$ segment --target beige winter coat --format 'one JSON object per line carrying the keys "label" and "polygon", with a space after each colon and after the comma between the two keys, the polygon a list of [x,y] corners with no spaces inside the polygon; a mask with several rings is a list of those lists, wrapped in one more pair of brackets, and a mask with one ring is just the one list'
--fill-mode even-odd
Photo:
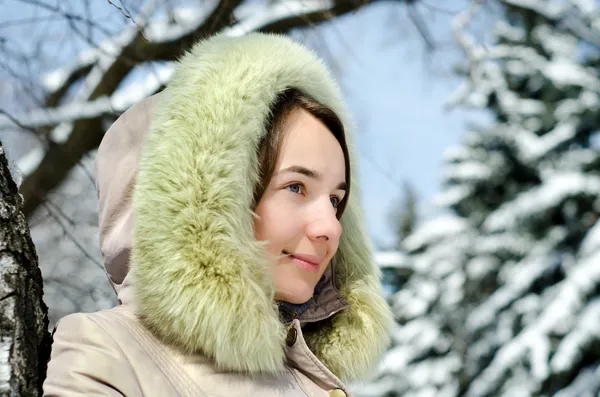
{"label": "beige winter coat", "polygon": [[318,397],[350,395],[343,381],[356,380],[366,375],[388,343],[391,315],[380,293],[379,272],[373,262],[361,215],[357,187],[353,176],[350,199],[341,220],[343,231],[339,249],[304,310],[297,316],[289,306],[284,317],[274,299],[274,287],[268,272],[268,259],[262,244],[253,236],[252,192],[258,178],[256,149],[265,131],[270,107],[278,94],[293,86],[333,109],[342,118],[348,133],[350,128],[339,91],[323,66],[308,50],[282,36],[254,34],[239,38],[215,37],[200,43],[180,61],[173,79],[164,91],[131,108],[112,125],[99,148],[95,166],[99,199],[100,243],[107,274],[118,295],[119,305],[114,309],[88,314],[73,314],[62,319],[57,325],[44,390],[44,396],[311,396]]}

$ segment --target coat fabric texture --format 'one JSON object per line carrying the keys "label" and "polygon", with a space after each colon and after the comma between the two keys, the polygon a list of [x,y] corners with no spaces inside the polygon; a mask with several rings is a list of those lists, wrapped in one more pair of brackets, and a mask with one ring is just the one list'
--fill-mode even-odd
{"label": "coat fabric texture", "polygon": [[[107,132],[96,157],[96,177],[99,200],[100,245],[108,277],[118,295],[119,306],[106,311],[66,316],[57,324],[44,390],[44,396],[349,396],[345,383],[365,376],[388,344],[392,320],[390,310],[382,297],[379,271],[374,262],[362,218],[349,120],[339,91],[323,64],[307,49],[283,36],[257,33],[235,38],[216,36],[199,43],[179,61],[174,77],[164,91],[128,109]],[[349,200],[341,220],[343,232],[338,249],[309,302],[303,305],[277,305],[265,245],[254,238],[252,204],[254,187],[259,180],[257,152],[272,106],[278,95],[290,87],[298,89],[336,112],[345,126],[353,171]]]}

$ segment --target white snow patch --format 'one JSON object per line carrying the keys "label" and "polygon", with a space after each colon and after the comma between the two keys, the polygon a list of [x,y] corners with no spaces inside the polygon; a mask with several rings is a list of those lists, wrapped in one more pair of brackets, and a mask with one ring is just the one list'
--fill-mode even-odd
{"label": "white snow patch", "polygon": [[153,94],[158,90],[160,86],[165,84],[170,81],[174,73],[174,66],[171,62],[160,66],[156,65],[150,66],[153,70],[147,72],[145,77],[140,81],[133,82],[121,88],[111,96],[110,102],[111,108],[119,112],[123,112],[133,105],[141,101],[145,98]]}
{"label": "white snow patch", "polygon": [[487,326],[494,322],[499,312],[524,294],[535,280],[546,270],[547,264],[542,258],[530,259],[528,263],[523,261],[517,268],[510,281],[511,281],[498,289],[485,301],[480,306],[473,310],[467,319],[466,326],[471,332],[477,332],[478,330]]}
{"label": "white snow patch", "polygon": [[448,236],[454,236],[463,232],[469,227],[466,221],[458,217],[450,215],[446,215],[426,222],[413,233],[406,238],[403,242],[404,247],[409,251],[416,250],[426,245],[434,243]]}
{"label": "white snow patch", "polygon": [[206,18],[217,7],[220,2],[216,0],[204,1],[200,6],[182,6],[176,7],[173,11],[173,16],[176,23],[170,24],[166,21],[155,22],[146,27],[144,34],[149,41],[154,42],[159,42],[174,41],[190,33],[199,27]]}
{"label": "white snow patch", "polygon": [[554,175],[549,178],[540,185],[518,195],[515,199],[500,206],[497,210],[492,213],[484,223],[484,229],[488,231],[497,231],[504,230],[515,227],[518,222],[522,222],[531,217],[547,211],[551,208],[558,206],[561,202],[567,198],[579,194],[600,195],[600,178],[592,176],[588,176],[578,173],[565,173]]}
{"label": "white snow patch", "polygon": [[35,148],[19,159],[17,166],[21,171],[24,178],[28,176],[35,171],[41,162],[45,155],[45,151],[41,148]]}
{"label": "white snow patch", "polygon": [[481,375],[472,382],[466,395],[473,396],[490,395],[498,387],[503,375],[517,364],[527,352],[537,357],[537,353],[530,352],[531,349],[544,348],[540,341],[547,338],[549,333],[563,329],[565,324],[572,324],[573,319],[586,303],[586,298],[600,281],[600,252],[576,264],[567,278],[555,286],[559,291],[537,320],[522,330],[518,336],[500,348],[487,368],[483,371]]}
{"label": "white snow patch", "polygon": [[537,38],[547,52],[553,55],[551,62],[558,58],[563,58],[567,61],[571,59],[575,59],[577,53],[578,39],[571,34],[557,29],[546,24],[537,25],[533,30],[533,36]]}
{"label": "white snow patch", "polygon": [[379,372],[382,374],[396,374],[400,373],[406,368],[408,364],[421,355],[424,350],[428,350],[436,341],[440,336],[439,331],[435,323],[425,318],[419,318],[401,327],[395,334],[398,341],[398,345],[385,354],[379,366]]}
{"label": "white snow patch", "polygon": [[[159,88],[170,80],[174,72],[174,65],[170,63],[159,66],[154,65],[154,72],[148,71],[142,80],[134,82],[122,87],[109,98],[105,96],[96,99],[92,101],[82,102],[77,101],[66,105],[51,109],[37,109],[25,115],[19,117],[20,123],[31,128],[35,128],[52,125],[60,125],[51,133],[51,139],[56,143],[63,143],[69,138],[71,131],[70,123],[77,120],[94,118],[106,113],[120,113],[149,96],[155,93]],[[0,129],[13,125],[7,120],[0,120]]]}
{"label": "white snow patch", "polygon": [[458,186],[453,186],[447,189],[433,198],[433,204],[438,207],[443,208],[449,207],[457,204],[468,197],[473,193],[473,187],[466,185],[456,185]]}
{"label": "white snow patch", "polygon": [[490,166],[476,161],[469,161],[456,164],[448,164],[443,170],[443,175],[444,179],[476,181],[486,180],[490,178],[493,172]]}
{"label": "white snow patch", "polygon": [[592,254],[600,248],[600,221],[597,221],[587,232],[581,244],[580,249],[580,255],[585,256]]}
{"label": "white snow patch", "polygon": [[545,67],[541,70],[548,79],[549,79],[558,87],[563,87],[569,85],[574,85],[589,89],[600,90],[600,84],[596,76],[590,73],[584,68],[573,61],[564,58],[560,58],[547,63]]}
{"label": "white snow patch", "polygon": [[467,275],[470,280],[478,280],[484,277],[492,271],[499,265],[498,261],[495,257],[491,256],[477,256],[469,261],[466,267],[466,271]]}
{"label": "white snow patch", "polygon": [[595,1],[593,0],[571,0],[572,4],[579,8],[583,14],[592,14],[597,12],[597,5]]}
{"label": "white snow patch", "polygon": [[561,122],[552,130],[540,137],[529,131],[525,130],[518,130],[515,134],[515,141],[518,145],[519,151],[523,158],[527,161],[534,161],[542,157],[560,145],[574,138],[577,128],[577,122],[572,117]]}
{"label": "white snow patch", "polygon": [[497,37],[502,37],[510,40],[514,42],[519,42],[525,39],[525,33],[524,29],[508,24],[506,21],[502,20],[495,24],[493,32]]}
{"label": "white snow patch", "polygon": [[582,347],[588,346],[592,342],[600,338],[600,299],[598,298],[587,304],[572,332],[568,334],[561,341],[550,363],[553,372],[557,373],[561,373],[566,371],[572,367],[574,363],[579,363],[582,358]]}
{"label": "white snow patch", "polygon": [[69,76],[75,71],[86,66],[93,65],[103,59],[115,59],[119,54],[119,50],[130,41],[137,31],[137,28],[125,29],[113,37],[107,39],[100,43],[99,47],[84,50],[71,65],[52,71],[41,76],[41,84],[49,91],[54,91],[64,85]]}
{"label": "white snow patch", "polygon": [[397,269],[409,267],[408,264],[408,257],[404,253],[397,251],[381,251],[379,252],[375,252],[374,257],[375,261],[379,267],[384,268],[393,268]]}
{"label": "white snow patch", "polygon": [[0,340],[0,391],[8,391],[10,390],[11,366],[9,362],[10,355],[10,351],[12,344],[12,339],[7,336],[3,336]]}
{"label": "white snow patch", "polygon": [[70,123],[62,122],[57,126],[53,129],[50,135],[50,139],[55,143],[62,144],[66,142],[71,134],[72,130],[72,124]]}
{"label": "white snow patch", "polygon": [[242,36],[259,28],[279,20],[313,12],[324,11],[330,10],[334,5],[333,0],[287,0],[282,2],[278,2],[266,7],[260,12],[254,13],[235,25],[224,30],[223,33],[229,36]]}
{"label": "white snow patch", "polygon": [[469,159],[472,151],[461,145],[462,146],[452,146],[444,150],[442,157],[443,161],[447,162],[454,161],[461,161]]}
{"label": "white snow patch", "polygon": [[566,6],[558,2],[550,1],[552,2],[541,2],[538,0],[504,0],[505,3],[530,9],[540,14],[548,17],[549,19],[553,19],[559,16],[563,11]]}
{"label": "white snow patch", "polygon": [[81,66],[77,64],[69,68],[57,69],[44,75],[42,75],[41,80],[42,86],[46,88],[46,90],[51,91],[55,91],[64,84],[74,69],[75,69]]}
{"label": "white snow patch", "polygon": [[575,396],[580,397],[593,397],[589,394],[590,390],[596,390],[600,389],[600,364],[596,364],[589,367],[584,368],[580,370],[575,379],[569,386],[561,390],[552,397],[571,397]]}

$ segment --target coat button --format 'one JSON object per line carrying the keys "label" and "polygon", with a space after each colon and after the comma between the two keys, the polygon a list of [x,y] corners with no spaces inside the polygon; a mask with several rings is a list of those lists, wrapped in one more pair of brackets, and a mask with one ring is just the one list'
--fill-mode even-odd
{"label": "coat button", "polygon": [[339,389],[334,389],[336,390],[331,391],[329,396],[332,397],[347,397],[347,395],[343,390]]}
{"label": "coat button", "polygon": [[291,327],[287,334],[286,338],[286,342],[287,346],[291,347],[292,346],[295,344],[297,337],[297,330],[293,327]]}

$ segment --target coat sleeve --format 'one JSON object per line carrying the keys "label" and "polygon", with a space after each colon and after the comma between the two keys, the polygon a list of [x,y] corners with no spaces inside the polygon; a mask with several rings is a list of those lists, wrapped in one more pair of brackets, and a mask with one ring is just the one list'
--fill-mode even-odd
{"label": "coat sleeve", "polygon": [[129,362],[117,343],[105,329],[89,314],[74,314],[61,319],[57,325],[54,332],[51,356],[47,370],[47,376],[43,385],[43,397],[90,396],[121,397],[136,395],[136,380]]}

